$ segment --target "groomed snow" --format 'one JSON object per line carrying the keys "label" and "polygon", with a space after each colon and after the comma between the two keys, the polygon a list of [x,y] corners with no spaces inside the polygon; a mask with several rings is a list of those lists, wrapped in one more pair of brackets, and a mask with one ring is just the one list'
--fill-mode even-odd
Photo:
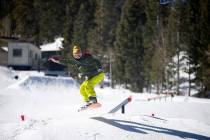
{"label": "groomed snow", "polygon": [[[2,78],[0,80],[0,140],[80,140],[143,140],[151,140],[149,139],[164,140],[194,139],[205,140],[210,139],[210,113],[209,109],[210,101],[209,99],[201,99],[183,96],[159,100],[153,101],[147,101],[148,98],[157,96],[158,95],[148,93],[136,94],[122,88],[112,89],[107,87],[102,89],[98,87],[96,89],[98,101],[103,104],[101,108],[93,110],[88,110],[81,112],[77,112],[77,110],[83,103],[79,91],[79,87],[75,80],[71,78],[54,77],[45,77],[42,73],[34,72],[25,72],[8,70],[7,68],[0,67],[0,74]],[[130,95],[132,96],[132,102],[125,107],[125,114],[121,114],[121,110],[115,114],[107,114],[110,110]],[[19,75],[19,79],[15,81],[13,75]],[[24,115],[26,121],[21,121],[21,115]],[[151,117],[153,113],[155,117]]]}

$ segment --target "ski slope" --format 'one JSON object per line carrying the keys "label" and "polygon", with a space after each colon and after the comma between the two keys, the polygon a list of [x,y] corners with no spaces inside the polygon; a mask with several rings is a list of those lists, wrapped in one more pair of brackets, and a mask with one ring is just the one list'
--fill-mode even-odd
{"label": "ski slope", "polygon": [[[182,96],[171,99],[170,97],[166,100],[147,101],[148,98],[157,96],[158,95],[148,93],[136,94],[122,88],[113,89],[109,88],[100,89],[98,86],[96,90],[99,102],[102,103],[102,107],[98,109],[79,112],[76,111],[83,103],[79,91],[79,87],[74,79],[66,77],[47,77],[42,74],[44,73],[13,71],[3,67],[0,67],[0,74],[2,78],[0,78],[0,140],[80,140],[106,140],[110,139],[115,140],[148,140],[152,139],[159,140],[172,140],[193,139],[206,140],[210,139],[210,112],[209,107],[210,103],[210,99],[201,99]],[[125,114],[123,114],[119,111],[114,114],[108,114],[108,112],[130,95],[132,96],[132,102],[125,107]],[[15,75],[19,76],[19,80],[14,80]],[[23,122],[20,115],[24,115],[25,119]]]}

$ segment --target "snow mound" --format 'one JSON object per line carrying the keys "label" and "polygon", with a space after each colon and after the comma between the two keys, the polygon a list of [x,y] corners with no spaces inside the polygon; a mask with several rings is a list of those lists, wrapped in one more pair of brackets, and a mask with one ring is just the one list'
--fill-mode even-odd
{"label": "snow mound", "polygon": [[33,89],[37,89],[46,88],[46,87],[55,89],[56,88],[74,88],[78,86],[76,81],[73,78],[69,77],[58,77],[42,76],[29,76],[24,78],[18,82],[10,86],[9,88],[16,88]]}
{"label": "snow mound", "polygon": [[1,75],[0,82],[0,88],[3,88],[9,86],[9,85],[15,83],[13,82],[17,82],[16,81],[14,78],[16,74],[15,71],[11,70],[13,69],[7,69],[9,68],[0,66],[0,77]]}

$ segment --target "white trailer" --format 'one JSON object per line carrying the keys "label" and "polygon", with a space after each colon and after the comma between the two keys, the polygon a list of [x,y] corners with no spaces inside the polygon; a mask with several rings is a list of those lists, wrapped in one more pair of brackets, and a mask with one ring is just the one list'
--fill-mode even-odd
{"label": "white trailer", "polygon": [[40,62],[41,56],[41,50],[36,46],[30,43],[22,42],[12,42],[8,44],[8,66],[17,69],[39,69]]}

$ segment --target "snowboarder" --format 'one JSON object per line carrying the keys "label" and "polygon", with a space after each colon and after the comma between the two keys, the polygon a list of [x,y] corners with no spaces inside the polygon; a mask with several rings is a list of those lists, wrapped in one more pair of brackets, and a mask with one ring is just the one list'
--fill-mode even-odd
{"label": "snowboarder", "polygon": [[[76,66],[78,70],[82,75],[86,77],[85,79],[80,86],[80,92],[83,97],[83,99],[85,103],[86,104],[82,106],[81,109],[85,109],[89,106],[97,103],[97,99],[95,89],[94,91],[94,87],[98,84],[104,79],[104,75],[105,75],[102,69],[102,66],[100,61],[92,56],[90,53],[82,53],[82,51],[80,47],[78,46],[74,46],[73,49],[73,59],[71,59],[61,60],[65,63],[74,64],[72,65]],[[59,61],[52,59],[50,59],[50,61],[57,62],[59,63]]]}

